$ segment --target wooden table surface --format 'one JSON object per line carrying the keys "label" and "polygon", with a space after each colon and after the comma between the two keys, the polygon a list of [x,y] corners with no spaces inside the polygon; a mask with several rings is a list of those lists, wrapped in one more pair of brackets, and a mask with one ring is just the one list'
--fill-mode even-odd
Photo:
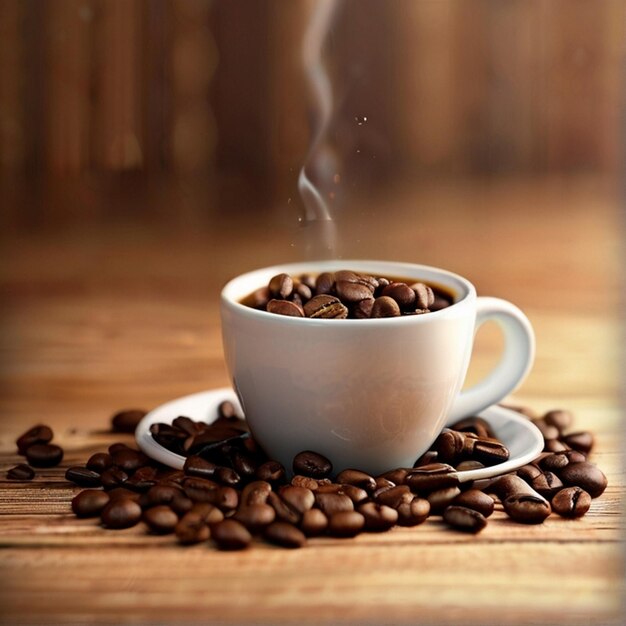
{"label": "wooden table surface", "polygon": [[[217,294],[225,279],[249,268],[304,257],[306,240],[288,206],[241,217],[234,207],[186,211],[189,202],[210,205],[208,196],[158,190],[143,201],[181,203],[177,218],[149,221],[132,211],[137,198],[123,202],[112,220],[98,219],[97,201],[77,195],[95,210],[69,225],[55,221],[54,206],[40,223],[3,231],[0,287],[2,294],[0,428],[0,623],[185,623],[532,624],[619,624],[624,618],[622,411],[620,404],[621,312],[620,225],[616,190],[595,179],[417,186],[357,202],[337,219],[342,256],[387,258],[440,265],[473,279],[481,294],[510,298],[527,312],[536,330],[538,346],[535,368],[513,399],[542,411],[560,406],[574,410],[578,425],[598,435],[593,459],[608,474],[609,486],[582,520],[569,521],[553,516],[540,526],[516,525],[496,511],[484,532],[475,537],[449,531],[435,518],[418,527],[347,540],[315,539],[305,550],[291,551],[260,545],[242,553],[221,553],[207,544],[181,549],[172,537],[149,537],[142,528],[106,532],[91,520],[76,520],[68,507],[76,488],[63,480],[64,468],[121,438],[108,432],[110,414],[123,406],[154,407],[171,398],[229,383],[222,360]],[[40,471],[32,484],[5,481],[5,471],[19,461],[13,440],[26,428],[38,422],[50,423],[67,454],[61,467]],[[470,377],[475,379],[494,363],[500,337],[487,329],[479,335]]]}

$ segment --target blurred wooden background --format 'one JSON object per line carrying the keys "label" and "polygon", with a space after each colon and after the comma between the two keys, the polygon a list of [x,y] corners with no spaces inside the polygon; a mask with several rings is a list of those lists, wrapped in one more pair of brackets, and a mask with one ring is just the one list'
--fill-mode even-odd
{"label": "blurred wooden background", "polygon": [[[209,180],[214,174],[253,177],[266,181],[270,190],[294,183],[305,156],[310,136],[307,86],[301,68],[300,45],[316,0],[52,0],[0,0],[0,166],[5,182],[35,175],[70,177],[83,174],[199,175]],[[624,1],[616,0],[342,0],[327,48],[338,113],[329,139],[350,168],[383,178],[402,172],[420,175],[538,174],[560,172],[617,172],[620,162]],[[355,116],[367,116],[368,123],[357,129]]]}

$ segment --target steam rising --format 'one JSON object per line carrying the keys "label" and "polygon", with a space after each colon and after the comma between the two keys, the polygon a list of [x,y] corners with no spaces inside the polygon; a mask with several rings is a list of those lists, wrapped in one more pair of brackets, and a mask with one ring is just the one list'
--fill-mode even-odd
{"label": "steam rising", "polygon": [[[312,94],[312,102],[318,117],[315,131],[305,163],[300,172],[298,180],[298,188],[304,204],[306,221],[332,221],[332,216],[324,199],[307,174],[307,167],[314,166],[316,170],[330,177],[334,172],[332,153],[323,144],[333,114],[333,96],[331,83],[322,60],[322,50],[324,41],[333,21],[337,4],[336,0],[316,0],[311,18],[304,37],[302,51],[302,61]],[[325,235],[327,249],[333,249],[332,235]]]}

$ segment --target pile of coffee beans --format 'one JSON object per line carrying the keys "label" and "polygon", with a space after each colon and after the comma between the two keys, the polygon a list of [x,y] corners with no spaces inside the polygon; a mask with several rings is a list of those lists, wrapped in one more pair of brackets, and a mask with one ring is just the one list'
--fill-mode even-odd
{"label": "pile of coffee beans", "polygon": [[271,278],[268,285],[258,289],[241,301],[244,305],[281,315],[322,319],[359,319],[396,317],[404,315],[420,315],[445,308],[453,304],[453,296],[441,287],[407,279],[378,277],[347,270],[325,272],[315,276],[305,274],[295,278],[283,272]]}
{"label": "pile of coffee beans", "polygon": [[11,480],[24,481],[32,480],[35,476],[34,468],[47,468],[56,466],[60,464],[64,455],[63,449],[58,445],[51,443],[54,435],[52,430],[49,426],[40,424],[32,427],[18,438],[16,442],[18,454],[25,456],[28,464],[21,463],[7,471],[7,478]]}
{"label": "pile of coffee beans", "polygon": [[[154,424],[151,434],[161,445],[187,458],[181,472],[161,465],[125,443],[113,443],[106,452],[94,453],[84,465],[67,468],[66,479],[84,488],[70,503],[78,518],[99,518],[104,529],[125,529],[141,523],[154,535],[174,535],[183,546],[210,541],[221,550],[241,550],[257,539],[288,548],[304,547],[309,538],[323,535],[347,539],[363,532],[384,532],[395,526],[417,526],[430,517],[441,518],[449,528],[470,533],[480,533],[497,505],[516,523],[541,524],[552,512],[569,519],[583,516],[608,485],[604,473],[586,459],[594,444],[591,432],[572,432],[572,413],[563,410],[551,411],[538,418],[522,407],[515,409],[531,416],[544,435],[544,450],[533,463],[495,479],[461,483],[457,472],[499,464],[508,459],[509,451],[480,416],[464,419],[442,432],[430,449],[410,467],[394,469],[376,477],[352,468],[337,470],[325,456],[313,451],[302,451],[294,457],[290,474],[285,467],[263,454],[230,401],[222,403],[212,425],[180,416],[171,424]],[[52,430],[40,424],[17,439],[18,450],[41,467],[59,463],[59,452],[27,454],[35,446],[51,446]],[[146,412],[124,410],[113,417],[113,431],[131,432]],[[30,480],[32,468],[21,464],[6,475],[13,480]]]}

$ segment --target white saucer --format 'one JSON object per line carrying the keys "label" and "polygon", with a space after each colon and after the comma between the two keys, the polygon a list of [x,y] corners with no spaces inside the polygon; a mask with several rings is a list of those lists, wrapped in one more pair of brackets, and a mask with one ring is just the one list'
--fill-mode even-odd
{"label": "white saucer", "polygon": [[[171,424],[174,419],[181,415],[210,423],[216,418],[218,405],[225,400],[231,401],[241,411],[238,399],[231,388],[220,388],[193,394],[173,400],[158,407],[147,414],[138,425],[135,436],[140,449],[148,456],[168,466],[181,470],[185,461],[184,457],[168,450],[156,442],[150,432],[150,426],[155,423],[164,423]],[[543,449],[544,443],[542,434],[532,422],[514,411],[495,405],[478,414],[488,422],[495,434],[508,448],[510,452],[509,460],[498,465],[479,469],[458,472],[459,480],[463,482],[489,478],[510,472],[534,460]]]}

